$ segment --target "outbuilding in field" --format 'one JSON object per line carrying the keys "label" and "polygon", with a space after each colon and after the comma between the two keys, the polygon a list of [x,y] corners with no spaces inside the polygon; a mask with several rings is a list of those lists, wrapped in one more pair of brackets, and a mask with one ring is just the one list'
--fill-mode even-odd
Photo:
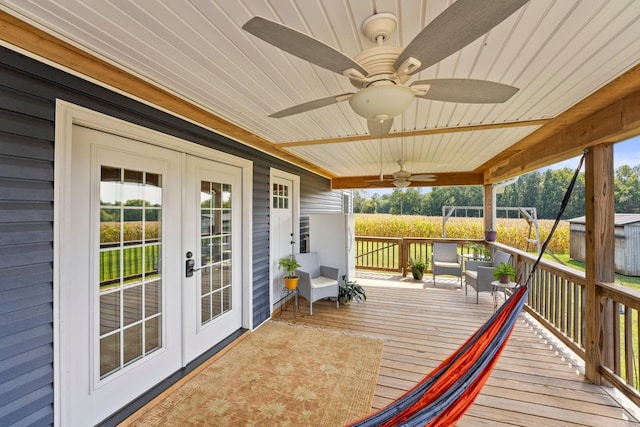
{"label": "outbuilding in field", "polygon": [[[640,276],[640,214],[625,214],[621,213],[615,215],[614,225],[615,223],[615,272],[629,276]],[[583,216],[569,220],[570,226],[570,257],[581,262],[585,262],[585,217]]]}

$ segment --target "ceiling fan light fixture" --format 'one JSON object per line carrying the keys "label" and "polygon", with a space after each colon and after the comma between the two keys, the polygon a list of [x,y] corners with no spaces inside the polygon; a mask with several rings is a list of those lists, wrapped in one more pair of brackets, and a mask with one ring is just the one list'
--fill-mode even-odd
{"label": "ceiling fan light fixture", "polygon": [[394,180],[393,183],[395,187],[400,188],[405,188],[409,186],[410,185],[410,181],[406,180]]}
{"label": "ceiling fan light fixture", "polygon": [[349,100],[350,105],[355,112],[362,117],[369,120],[383,120],[394,117],[403,113],[409,106],[415,98],[414,92],[407,87],[396,85],[375,85],[363,89],[354,94]]}

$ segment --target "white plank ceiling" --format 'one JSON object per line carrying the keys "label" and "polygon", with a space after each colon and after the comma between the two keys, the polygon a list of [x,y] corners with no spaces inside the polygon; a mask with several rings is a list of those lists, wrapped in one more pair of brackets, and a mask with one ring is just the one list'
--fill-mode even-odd
{"label": "white plank ceiling", "polygon": [[[166,89],[247,130],[277,144],[331,138],[368,135],[366,121],[354,113],[347,102],[280,119],[267,117],[270,113],[305,102],[355,90],[348,79],[286,53],[241,29],[251,17],[261,16],[309,34],[353,58],[364,49],[374,46],[359,30],[363,21],[376,12],[391,12],[398,17],[398,30],[384,43],[405,47],[420,30],[454,2],[448,0],[87,0],[0,0],[2,9]],[[640,0],[533,0],[485,35],[458,52],[414,76],[411,81],[435,78],[467,78],[491,80],[520,88],[507,103],[483,105],[450,103],[417,99],[402,116],[396,118],[391,132],[397,132],[514,122],[553,118],[640,62]],[[406,159],[405,168],[415,173],[472,171],[537,129],[537,125],[478,131],[287,147],[294,154],[338,176],[378,175],[381,167],[386,175],[398,169],[397,160]]]}

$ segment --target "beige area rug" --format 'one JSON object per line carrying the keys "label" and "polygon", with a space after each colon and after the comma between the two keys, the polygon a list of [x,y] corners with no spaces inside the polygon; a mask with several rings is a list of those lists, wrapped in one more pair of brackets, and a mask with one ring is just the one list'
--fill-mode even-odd
{"label": "beige area rug", "polygon": [[131,425],[138,426],[341,426],[369,414],[376,385],[383,345],[381,340],[290,325],[273,321],[269,321],[156,405],[139,417]]}

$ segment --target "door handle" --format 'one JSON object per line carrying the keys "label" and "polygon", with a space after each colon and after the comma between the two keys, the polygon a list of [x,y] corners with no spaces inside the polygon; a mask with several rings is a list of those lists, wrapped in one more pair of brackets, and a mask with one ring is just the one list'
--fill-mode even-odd
{"label": "door handle", "polygon": [[195,265],[195,261],[192,257],[192,252],[187,252],[186,255],[187,258],[185,262],[185,277],[192,277],[194,273],[195,272],[201,269],[202,268],[196,268]]}
{"label": "door handle", "polygon": [[191,259],[187,259],[186,262],[185,269],[185,273],[186,277],[192,277],[195,271],[195,260]]}

